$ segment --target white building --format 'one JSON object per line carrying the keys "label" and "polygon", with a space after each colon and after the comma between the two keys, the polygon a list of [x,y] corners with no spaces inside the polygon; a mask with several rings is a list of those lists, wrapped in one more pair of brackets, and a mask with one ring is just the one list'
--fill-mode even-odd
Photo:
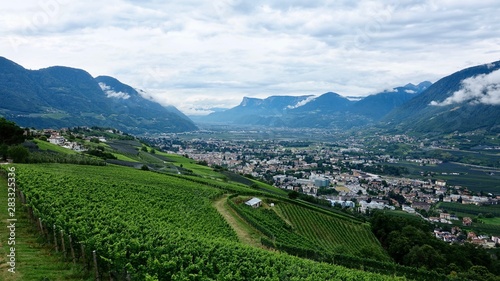
{"label": "white building", "polygon": [[258,198],[255,197],[245,202],[245,204],[254,208],[257,208],[261,206],[262,202],[262,200]]}

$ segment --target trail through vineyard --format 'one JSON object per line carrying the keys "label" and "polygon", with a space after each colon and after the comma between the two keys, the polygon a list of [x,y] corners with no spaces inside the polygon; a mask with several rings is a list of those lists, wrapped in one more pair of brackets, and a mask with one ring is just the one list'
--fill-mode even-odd
{"label": "trail through vineyard", "polygon": [[245,223],[243,219],[238,216],[230,207],[227,203],[228,194],[219,199],[214,202],[214,206],[236,233],[240,242],[249,245],[256,247],[265,248],[260,242],[259,235],[256,230],[255,230]]}

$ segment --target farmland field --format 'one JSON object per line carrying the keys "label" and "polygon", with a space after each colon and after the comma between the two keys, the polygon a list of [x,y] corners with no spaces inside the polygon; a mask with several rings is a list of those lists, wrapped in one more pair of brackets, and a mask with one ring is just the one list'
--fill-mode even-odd
{"label": "farmland field", "polygon": [[[457,185],[467,187],[469,190],[477,192],[483,191],[495,194],[500,194],[500,170],[495,168],[466,166],[456,163],[443,163],[438,165],[420,166],[414,163],[400,162],[402,163],[392,164],[390,165],[406,167],[409,171],[412,178],[421,178],[420,173],[423,172],[434,172],[438,174],[432,178],[446,180],[448,185]],[[459,173],[455,175],[452,173]]]}
{"label": "farmland field", "polygon": [[[178,177],[114,166],[100,167],[56,164],[36,165],[19,165],[15,166],[17,183],[27,199],[27,204],[46,226],[56,225],[57,230],[73,236],[73,242],[84,244],[87,257],[91,256],[91,251],[96,249],[100,273],[105,278],[124,279],[123,273],[129,272],[134,280],[207,280],[211,279],[242,280],[266,279],[271,280],[309,279],[314,280],[392,280],[393,277],[369,273],[321,263],[250,247],[239,243],[236,234],[214,207],[212,201],[223,196],[224,190]],[[77,249],[76,256],[82,255]]]}

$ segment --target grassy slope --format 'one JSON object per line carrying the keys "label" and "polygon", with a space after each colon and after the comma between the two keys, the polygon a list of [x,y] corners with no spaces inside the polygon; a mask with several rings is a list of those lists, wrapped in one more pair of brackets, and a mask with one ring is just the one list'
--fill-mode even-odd
{"label": "grassy slope", "polygon": [[10,247],[6,242],[4,238],[9,237],[9,232],[6,219],[8,218],[6,210],[7,202],[7,182],[4,177],[0,177],[0,202],[1,206],[0,219],[0,235],[2,238],[0,241],[0,280],[10,281],[25,280],[89,280],[93,278],[86,278],[83,270],[80,265],[74,266],[69,262],[63,262],[61,255],[56,253],[45,245],[40,244],[41,241],[35,227],[29,221],[26,213],[18,202],[16,209],[16,246],[16,273],[13,274],[7,271],[6,256],[9,252]]}
{"label": "grassy slope", "polygon": [[56,145],[52,144],[48,142],[35,139],[34,141],[38,146],[40,149],[41,150],[49,150],[54,151],[59,153],[68,154],[77,154],[78,152]]}
{"label": "grassy slope", "polygon": [[224,176],[214,171],[211,167],[196,164],[195,160],[183,157],[183,156],[161,152],[156,152],[156,154],[163,156],[168,158],[169,162],[172,162],[175,166],[184,168],[185,169],[191,170],[196,174],[207,177],[218,178],[223,178]]}

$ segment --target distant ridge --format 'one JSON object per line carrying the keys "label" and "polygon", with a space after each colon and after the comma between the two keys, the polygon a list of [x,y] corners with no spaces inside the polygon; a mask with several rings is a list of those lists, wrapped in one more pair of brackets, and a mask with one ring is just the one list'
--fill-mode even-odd
{"label": "distant ridge", "polygon": [[356,101],[332,92],[328,92],[318,96],[311,95],[301,96],[273,96],[263,99],[245,97],[238,106],[224,111],[212,113],[202,118],[196,118],[201,122],[240,125],[260,125],[272,127],[284,127],[333,128],[340,128],[344,129],[371,124],[379,120],[393,109],[413,98],[429,87],[433,83],[426,81],[416,85],[410,84],[377,94],[366,97]]}
{"label": "distant ridge", "polygon": [[479,129],[500,132],[500,61],[463,69],[443,78],[436,82],[420,95],[392,111],[382,119],[386,127],[396,128],[401,131],[411,131],[425,133],[446,133],[456,131],[466,132]]}
{"label": "distant ridge", "polygon": [[38,70],[28,70],[4,57],[0,57],[0,96],[4,102],[0,103],[0,115],[25,127],[48,128],[57,128],[77,126],[104,126],[113,127],[133,134],[180,132],[196,130],[196,126],[192,121],[173,106],[164,107],[157,103],[142,97],[138,91],[114,78],[107,76],[101,76],[94,78],[87,72],[83,70],[69,67],[55,66]]}

